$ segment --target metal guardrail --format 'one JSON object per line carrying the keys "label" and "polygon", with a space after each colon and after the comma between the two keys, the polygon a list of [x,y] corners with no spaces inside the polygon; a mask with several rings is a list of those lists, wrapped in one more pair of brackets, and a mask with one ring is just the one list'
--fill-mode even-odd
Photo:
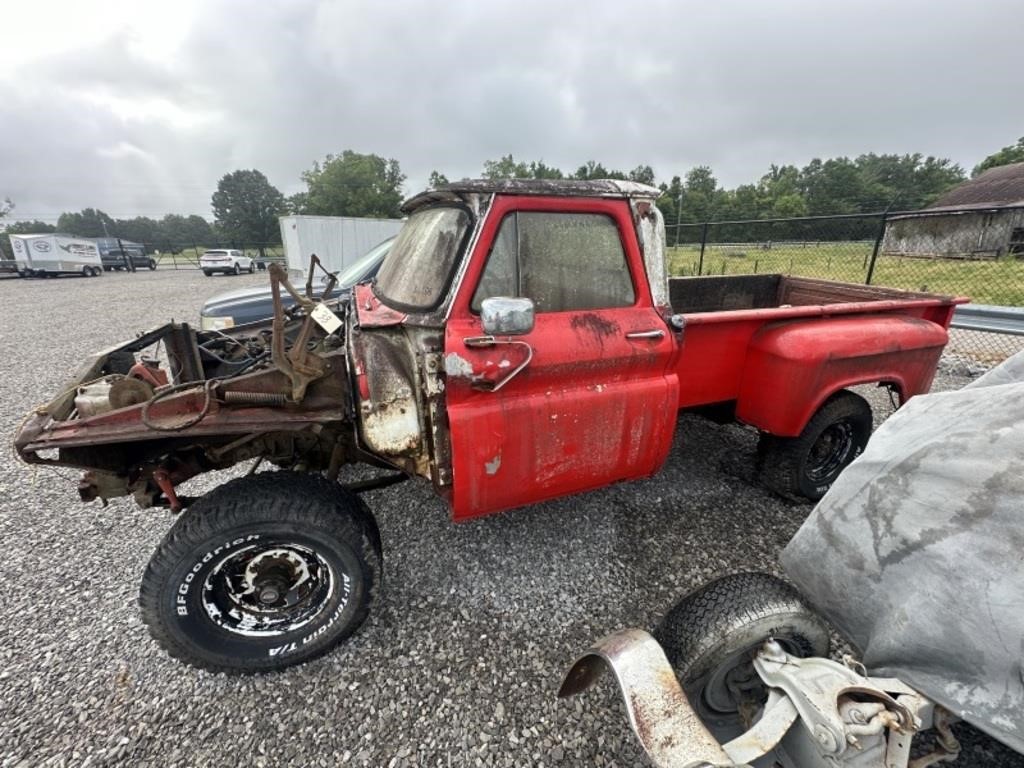
{"label": "metal guardrail", "polygon": [[1024,308],[1018,307],[1008,307],[978,304],[959,305],[955,310],[951,326],[958,329],[1020,336],[1024,336]]}

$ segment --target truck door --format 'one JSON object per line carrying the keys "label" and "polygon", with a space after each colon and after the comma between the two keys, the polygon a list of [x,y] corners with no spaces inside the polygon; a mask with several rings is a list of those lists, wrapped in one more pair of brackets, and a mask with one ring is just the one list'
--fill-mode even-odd
{"label": "truck door", "polygon": [[[654,308],[627,201],[590,198],[498,197],[492,206],[457,293],[446,329],[447,404],[452,447],[453,515],[458,520],[652,474],[662,465],[672,442],[678,401],[678,381],[673,367],[677,346],[664,320]],[[510,337],[484,337],[479,313],[483,299],[501,296],[530,298],[536,307],[533,331]]]}

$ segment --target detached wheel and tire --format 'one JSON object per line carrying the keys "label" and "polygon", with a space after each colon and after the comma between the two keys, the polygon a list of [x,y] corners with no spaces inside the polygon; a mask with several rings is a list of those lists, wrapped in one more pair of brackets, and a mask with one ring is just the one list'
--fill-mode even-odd
{"label": "detached wheel and tire", "polygon": [[663,647],[684,691],[700,717],[709,727],[730,730],[749,728],[749,719],[766,700],[768,692],[753,667],[753,659],[765,641],[772,636],[788,654],[800,657],[827,656],[829,648],[828,628],[792,587],[776,577],[761,573],[743,573],[726,576],[710,583],[683,598],[664,618],[654,634]]}
{"label": "detached wheel and tire", "polygon": [[762,455],[761,480],[770,489],[787,498],[804,498],[814,501],[821,499],[846,467],[863,452],[872,431],[873,419],[870,406],[864,398],[848,390],[841,390],[826,401],[809,421],[799,436],[794,438],[783,438],[763,434],[759,448]]}
{"label": "detached wheel and tire", "polygon": [[193,666],[216,672],[248,674],[284,668],[320,656],[354,632],[364,621],[381,584],[382,564],[379,536],[371,514],[357,497],[322,477],[285,472],[269,472],[230,481],[196,502],[174,525],[152,557],[143,578],[140,597],[143,618],[152,636],[170,655]]}

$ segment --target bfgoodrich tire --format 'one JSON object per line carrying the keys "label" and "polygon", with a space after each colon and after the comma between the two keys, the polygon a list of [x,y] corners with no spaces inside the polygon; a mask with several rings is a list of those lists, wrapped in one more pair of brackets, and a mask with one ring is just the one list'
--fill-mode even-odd
{"label": "bfgoodrich tire", "polygon": [[848,390],[841,390],[826,401],[813,416],[797,438],[783,438],[766,435],[762,436],[760,450],[762,454],[761,479],[765,485],[780,495],[791,498],[801,497],[814,501],[821,499],[846,467],[863,452],[872,431],[873,419],[870,405],[860,396]]}
{"label": "bfgoodrich tire", "polygon": [[232,674],[248,674],[284,668],[320,656],[354,632],[364,620],[381,583],[382,565],[379,538],[373,518],[357,497],[322,477],[285,472],[268,472],[231,481],[199,500],[176,522],[152,557],[143,578],[140,597],[143,618],[152,636],[171,656],[201,669]]}
{"label": "bfgoodrich tire", "polygon": [[737,690],[752,698],[754,704],[763,704],[768,690],[761,690],[751,661],[768,637],[774,638],[791,655],[802,657],[828,655],[829,637],[827,626],[789,585],[769,574],[743,573],[730,575],[709,583],[688,595],[669,611],[655,632],[685,692],[699,715],[709,726],[730,727],[739,724],[744,702],[736,699]]}

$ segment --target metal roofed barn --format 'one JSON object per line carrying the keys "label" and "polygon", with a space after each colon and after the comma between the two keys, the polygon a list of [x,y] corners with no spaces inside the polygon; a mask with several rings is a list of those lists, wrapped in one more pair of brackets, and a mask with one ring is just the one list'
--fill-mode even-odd
{"label": "metal roofed barn", "polygon": [[953,189],[922,211],[893,216],[889,219],[882,244],[882,253],[889,255],[930,258],[965,259],[994,259],[1009,255],[1024,259],[1024,162],[990,169]]}

